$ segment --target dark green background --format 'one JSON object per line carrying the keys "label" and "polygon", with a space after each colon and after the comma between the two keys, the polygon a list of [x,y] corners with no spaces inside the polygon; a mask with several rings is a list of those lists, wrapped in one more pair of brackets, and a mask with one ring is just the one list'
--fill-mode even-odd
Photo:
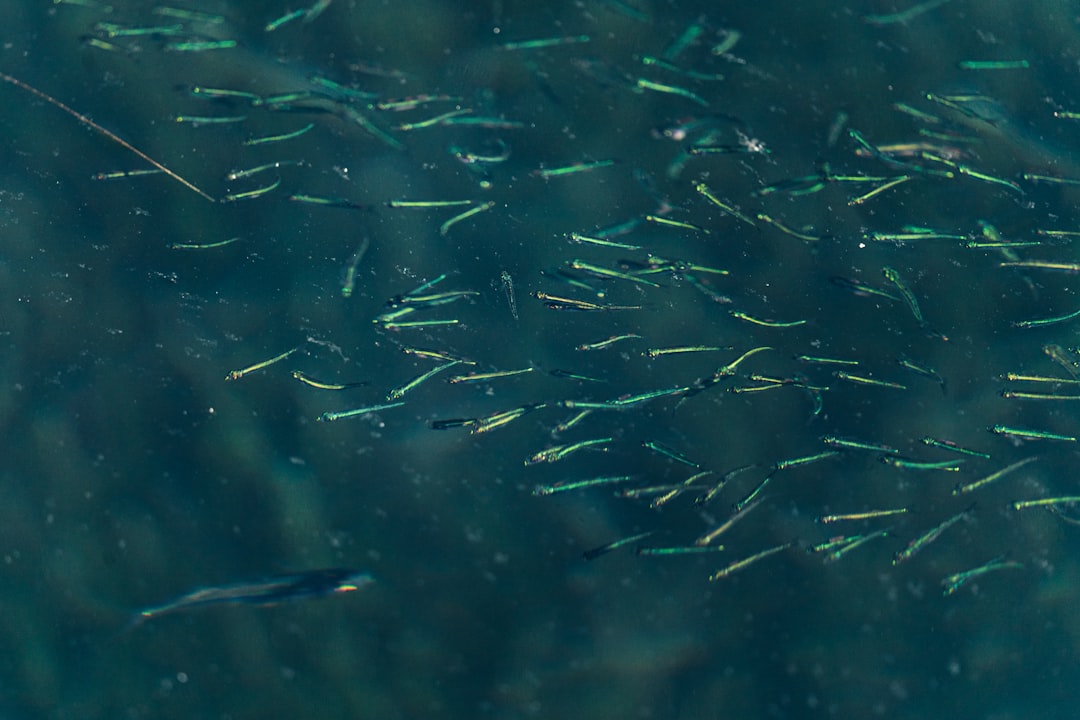
{"label": "dark green background", "polygon": [[[157,25],[152,4],[115,0],[110,11],[26,1],[0,4],[0,68],[72,106],[218,197],[271,182],[273,174],[230,185],[226,172],[278,159],[306,163],[283,171],[280,191],[250,202],[212,204],[163,176],[96,182],[94,174],[145,166],[126,150],[9,83],[0,85],[0,388],[0,713],[5,718],[551,718],[1074,717],[1077,697],[1077,529],[1041,512],[1012,513],[1013,499],[1075,493],[1076,453],[1067,443],[1017,446],[986,431],[994,422],[1080,432],[1071,406],[1000,399],[1003,372],[1062,373],[1041,354],[1043,343],[1076,344],[1070,324],[1023,332],[1009,322],[1075,311],[1074,277],[1033,273],[1031,287],[991,254],[937,241],[911,246],[864,244],[861,233],[913,224],[969,235],[987,220],[1012,239],[1032,239],[1037,228],[1076,229],[1075,190],[1026,183],[1024,195],[985,182],[920,178],[859,207],[840,186],[804,197],[750,195],[764,184],[811,173],[822,160],[847,173],[895,172],[826,137],[839,112],[875,144],[914,140],[919,125],[891,107],[902,101],[936,113],[925,93],[980,92],[995,98],[990,121],[971,122],[971,166],[1001,178],[1028,172],[1080,177],[1076,123],[1053,118],[1054,108],[1077,109],[1078,21],[1073,3],[956,0],[904,24],[871,27],[862,17],[912,6],[890,2],[643,3],[641,21],[600,0],[572,3],[334,2],[321,18],[266,34],[262,27],[292,6],[207,0],[196,7],[228,18],[212,32],[242,46],[199,54],[164,52],[162,37],[134,38],[115,54],[86,45],[98,21]],[[816,453],[828,433],[890,443],[912,456],[936,459],[917,440],[932,433],[994,454],[958,473],[902,473],[858,452],[776,476],[764,505],[723,540],[730,551],[711,557],[645,559],[624,550],[586,564],[581,551],[651,529],[656,545],[688,543],[721,520],[764,474],[747,473],[703,514],[684,497],[659,512],[600,490],[533,498],[535,483],[635,471],[646,485],[682,481],[690,472],[640,448],[640,440],[661,440],[715,471]],[[673,217],[711,228],[708,236],[645,225],[626,239],[663,254],[731,270],[715,287],[752,316],[811,322],[788,331],[745,325],[681,280],[650,291],[613,282],[606,302],[645,304],[644,311],[594,314],[548,311],[528,291],[585,296],[540,274],[578,256],[603,265],[644,255],[571,245],[563,237],[657,211],[656,194],[678,207]],[[429,92],[462,96],[462,105],[528,123],[526,130],[484,131],[439,127],[398,134],[408,149],[397,152],[335,116],[276,113],[191,98],[194,84],[269,93],[303,89],[314,72],[390,97]],[[550,429],[572,413],[549,408],[485,435],[428,430],[431,419],[477,416],[540,401],[607,398],[684,384],[762,344],[776,347],[739,370],[777,375],[806,372],[830,386],[820,418],[798,389],[735,397],[715,388],[674,411],[673,399],[595,416],[557,440]],[[124,633],[130,613],[198,587],[338,564],[370,570],[379,582],[358,594],[268,608],[223,607],[172,615]],[[316,424],[319,413],[381,402],[387,391],[432,366],[400,353],[400,343],[458,352],[492,368],[565,368],[607,380],[596,387],[537,374],[476,387],[432,381],[377,418]],[[796,548],[715,584],[706,577],[727,563],[792,538],[814,544],[833,533],[811,522],[819,513],[910,506],[891,535],[830,566]],[[478,299],[432,311],[462,327],[392,334],[372,326],[385,300],[446,271],[442,288],[478,290]],[[690,159],[677,179],[664,174],[679,146],[650,132],[677,119],[721,113],[722,142],[737,143],[736,129],[764,142],[771,153]],[[909,540],[969,504],[948,490],[1036,452],[1041,460],[980,494],[975,514],[909,563],[894,569],[889,559]],[[926,318],[948,341],[921,332],[905,305],[851,296],[828,282],[838,274],[882,287],[885,264],[911,282]],[[790,360],[797,353],[855,357],[874,375],[906,383],[908,391],[854,387]],[[699,179],[748,213],[764,212],[829,239],[811,244],[719,214],[691,189]],[[700,17],[710,30],[677,61],[726,78],[699,83],[642,67]],[[513,151],[485,191],[446,149],[495,137]],[[497,207],[440,235],[437,227],[456,211],[390,210],[381,203],[396,198],[495,200]],[[941,598],[939,580],[1003,553],[1025,564]],[[612,449],[527,469],[522,459],[554,443],[612,436]],[[708,110],[673,95],[630,92],[623,77],[690,86],[709,100]],[[540,51],[503,52],[502,41],[586,33],[593,42]],[[538,167],[612,158],[619,166],[546,182],[529,174]],[[644,347],[710,343],[736,348],[723,354],[645,360]],[[288,203],[288,192],[340,195],[376,208],[361,212]],[[340,273],[364,236],[371,240],[353,298],[340,297]],[[288,370],[371,385],[346,395],[304,387]],[[956,69],[960,59],[1029,59],[1030,70],[974,73]],[[243,139],[310,123],[316,128],[296,142],[245,149]],[[229,384],[222,377],[309,339],[290,360]],[[249,115],[244,125],[195,128],[172,120],[179,114]],[[948,379],[947,392],[894,364],[905,352]],[[628,331],[647,339],[588,355],[573,346]],[[743,33],[730,59],[709,56],[721,28]],[[372,114],[384,129],[444,111],[438,105],[408,114]],[[520,319],[512,318],[497,280],[504,269],[516,280]],[[167,246],[236,237],[244,239],[222,250],[179,252]],[[358,61],[408,73],[404,82],[350,72]],[[1030,251],[1025,257],[1077,261],[1067,245]]]}

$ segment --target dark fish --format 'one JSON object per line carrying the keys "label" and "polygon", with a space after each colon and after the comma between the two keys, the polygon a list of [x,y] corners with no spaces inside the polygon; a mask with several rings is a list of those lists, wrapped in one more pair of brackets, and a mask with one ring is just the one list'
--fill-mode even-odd
{"label": "dark fish", "polygon": [[272,577],[260,580],[233,583],[196,589],[161,605],[149,607],[138,612],[132,620],[129,627],[133,628],[150,619],[182,610],[209,605],[242,603],[266,606],[288,601],[294,601],[357,590],[375,581],[370,574],[347,568],[328,568]]}

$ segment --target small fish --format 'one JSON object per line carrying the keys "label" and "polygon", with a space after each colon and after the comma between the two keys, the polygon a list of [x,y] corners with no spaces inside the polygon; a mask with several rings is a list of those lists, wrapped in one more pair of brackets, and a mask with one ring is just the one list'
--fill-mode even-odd
{"label": "small fish", "polygon": [[500,282],[505,293],[508,305],[512,316],[515,320],[519,320],[515,290],[512,277],[508,271],[504,270],[500,273]]}
{"label": "small fish", "polygon": [[251,604],[265,606],[357,590],[373,582],[372,576],[367,573],[347,568],[328,568],[276,576],[260,580],[205,587],[191,591],[161,605],[149,607],[138,612],[129,624],[129,629],[136,627],[146,621],[160,616],[201,606],[225,604]]}

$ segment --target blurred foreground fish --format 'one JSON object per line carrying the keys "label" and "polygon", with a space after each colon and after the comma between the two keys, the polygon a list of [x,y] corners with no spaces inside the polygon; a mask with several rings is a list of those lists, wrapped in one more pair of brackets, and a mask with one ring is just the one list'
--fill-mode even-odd
{"label": "blurred foreground fish", "polygon": [[293,601],[358,590],[373,582],[374,578],[367,573],[347,568],[330,568],[313,570],[300,573],[275,576],[261,580],[232,583],[223,585],[200,588],[184,594],[164,604],[143,609],[134,616],[127,629],[132,629],[151,619],[175,612],[208,605],[245,603],[266,606],[288,601]]}

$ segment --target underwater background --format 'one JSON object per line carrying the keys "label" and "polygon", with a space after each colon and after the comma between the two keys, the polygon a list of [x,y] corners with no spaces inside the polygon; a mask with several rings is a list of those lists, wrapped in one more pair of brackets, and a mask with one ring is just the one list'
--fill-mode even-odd
{"label": "underwater background", "polygon": [[[302,8],[276,2],[21,1],[0,6],[0,374],[0,639],[0,718],[132,718],[1073,718],[1080,694],[1080,580],[1076,436],[1080,155],[1080,9],[1069,1],[657,2],[404,2],[344,0]],[[376,582],[355,592],[275,604],[232,603],[140,616],[188,593],[333,566],[370,572]],[[104,133],[109,131],[177,175],[131,173],[156,168]]]}

